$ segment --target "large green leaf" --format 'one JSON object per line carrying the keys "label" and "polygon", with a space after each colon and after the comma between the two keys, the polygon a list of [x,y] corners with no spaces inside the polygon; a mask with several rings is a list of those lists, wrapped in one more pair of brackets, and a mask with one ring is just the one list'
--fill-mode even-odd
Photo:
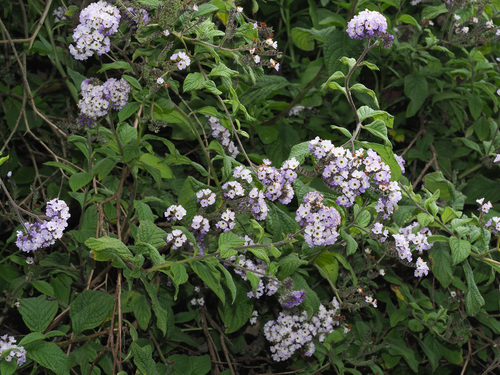
{"label": "large green leaf", "polygon": [[114,299],[113,296],[103,292],[92,290],[85,290],[71,303],[70,316],[74,333],[78,334],[86,330],[95,328],[101,324],[111,315],[114,303]]}
{"label": "large green leaf", "polygon": [[57,375],[66,375],[70,374],[70,359],[54,342],[37,341],[27,344],[25,347],[28,357],[42,366],[52,371]]}
{"label": "large green leaf", "polygon": [[223,289],[220,283],[220,274],[218,271],[214,272],[208,267],[202,263],[198,261],[190,261],[189,263],[194,271],[202,280],[219,298],[224,305],[225,301],[225,294]]}
{"label": "large green leaf", "polygon": [[453,272],[452,259],[450,253],[449,244],[442,242],[435,242],[432,248],[429,253],[430,253],[429,257],[432,261],[432,266],[431,268],[434,275],[440,282],[443,287],[447,287],[453,279]]}
{"label": "large green leaf", "polygon": [[415,115],[422,106],[429,94],[427,81],[425,76],[417,74],[406,75],[404,82],[404,92],[407,97],[411,99],[410,103],[407,108],[406,117],[411,117]]}
{"label": "large green leaf", "polygon": [[31,331],[42,332],[47,328],[54,318],[58,309],[58,305],[56,301],[47,301],[45,294],[35,298],[29,298],[21,299],[20,303],[19,312],[21,315],[25,324]]}
{"label": "large green leaf", "polygon": [[475,281],[473,272],[470,266],[468,260],[463,263],[467,284],[468,289],[465,295],[465,303],[466,311],[469,316],[474,316],[478,313],[481,308],[485,303],[485,301],[478,288]]}
{"label": "large green leaf", "polygon": [[470,242],[458,238],[454,236],[449,238],[449,243],[451,251],[451,255],[454,266],[460,263],[468,257],[471,251],[471,246]]}

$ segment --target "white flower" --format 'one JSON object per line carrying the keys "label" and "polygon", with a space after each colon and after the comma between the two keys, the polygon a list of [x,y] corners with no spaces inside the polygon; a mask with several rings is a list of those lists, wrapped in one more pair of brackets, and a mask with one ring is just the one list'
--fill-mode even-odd
{"label": "white flower", "polygon": [[164,80],[162,77],[159,77],[157,80],[157,84],[160,85],[164,84],[165,81]]}

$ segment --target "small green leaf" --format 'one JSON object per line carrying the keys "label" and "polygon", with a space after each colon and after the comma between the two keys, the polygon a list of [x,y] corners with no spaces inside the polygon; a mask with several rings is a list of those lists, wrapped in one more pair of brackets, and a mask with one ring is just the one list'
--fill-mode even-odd
{"label": "small green leaf", "polygon": [[300,266],[309,263],[306,261],[301,259],[294,253],[293,253],[278,259],[279,269],[279,279],[283,279],[293,274]]}
{"label": "small green leaf", "polygon": [[383,121],[381,120],[376,120],[371,123],[364,126],[363,125],[363,129],[367,130],[372,134],[377,137],[382,139],[386,145],[391,145],[391,143],[388,138],[387,135],[387,127]]}
{"label": "small green leaf", "polygon": [[402,14],[398,19],[398,22],[401,22],[415,26],[418,30],[419,31],[421,31],[421,27],[419,23],[417,22],[415,18],[410,15],[406,14]]}
{"label": "small green leaf", "polygon": [[133,301],[132,307],[133,309],[134,315],[140,328],[144,330],[147,330],[152,316],[151,309],[149,305],[145,296],[141,294],[141,295],[137,296]]}
{"label": "small green leaf", "polygon": [[97,239],[95,238],[90,238],[85,241],[86,246],[93,251],[93,256],[95,260],[101,261],[105,261],[113,259],[117,256],[123,259],[128,260],[132,260],[133,256],[127,246],[121,241],[115,238],[105,236]]}
{"label": "small green leaf", "polygon": [[429,252],[430,254],[429,256],[432,261],[432,272],[440,282],[443,287],[447,287],[453,279],[453,274],[452,261],[451,257],[448,243],[444,242],[434,242],[433,246]]}
{"label": "small green leaf", "polygon": [[93,177],[92,173],[85,172],[82,172],[74,174],[69,178],[69,183],[70,187],[72,190],[74,192],[85,186],[91,181]]}
{"label": "small green leaf", "polygon": [[53,287],[47,282],[42,280],[34,280],[32,283],[33,287],[34,287],[39,291],[45,295],[53,297],[55,296]]}
{"label": "small green leaf", "polygon": [[111,69],[115,69],[119,70],[122,69],[126,72],[132,73],[133,71],[132,67],[131,66],[128,62],[122,61],[117,61],[115,62],[102,64],[101,70],[100,68],[97,72],[98,73],[102,73],[106,71]]}
{"label": "small green leaf", "polygon": [[358,247],[358,244],[356,240],[349,234],[344,230],[342,228],[340,232],[342,239],[343,239],[347,242],[346,253],[347,255],[351,255],[355,253]]}
{"label": "small green leaf", "polygon": [[124,121],[130,117],[135,113],[137,112],[141,105],[140,103],[136,102],[132,102],[127,104],[118,112],[118,117],[120,122]]}
{"label": "small green leaf", "polygon": [[338,276],[338,272],[339,268],[337,258],[331,253],[326,251],[317,256],[314,261],[315,265],[322,271],[322,276],[326,277],[331,281],[334,286]]}
{"label": "small green leaf", "polygon": [[203,88],[204,88],[205,79],[203,75],[198,72],[194,72],[196,73],[189,73],[186,77],[183,84],[183,92],[185,92],[193,90],[199,90]]}
{"label": "small green leaf", "polygon": [[223,93],[223,92],[218,89],[214,81],[210,80],[206,81],[204,81],[203,86],[207,92],[208,92],[215,95],[219,95]]}
{"label": "small green leaf", "polygon": [[208,75],[209,76],[217,76],[221,77],[230,78],[240,75],[237,71],[230,69],[224,64],[220,63],[214,67]]}
{"label": "small green leaf", "polygon": [[132,342],[131,350],[134,356],[133,359],[134,363],[137,367],[138,371],[140,375],[157,375],[158,373],[156,368],[156,364],[152,357],[153,349],[152,345],[144,345],[143,347],[139,346],[136,342]]}
{"label": "small green leaf", "polygon": [[219,237],[219,242],[218,240],[219,247],[219,251],[222,258],[227,258],[235,255],[239,252],[232,248],[241,246],[245,244],[245,240],[239,236],[232,232],[223,232]]}
{"label": "small green leaf", "polygon": [[471,245],[468,241],[460,239],[454,236],[449,238],[449,243],[451,251],[451,258],[452,256],[453,265],[456,265],[460,263],[468,257],[471,251]]}
{"label": "small green leaf", "polygon": [[219,298],[224,305],[225,301],[225,294],[223,289],[220,283],[220,272],[214,272],[205,265],[199,261],[190,261],[189,263],[194,271],[202,280]]}
{"label": "small green leaf", "polygon": [[429,94],[428,89],[428,85],[425,76],[416,74],[414,74],[405,76],[404,85],[404,91],[405,95],[411,99],[411,100],[406,112],[406,117],[411,117],[415,115],[422,106]]}
{"label": "small green leaf", "polygon": [[132,86],[138,90],[142,90],[142,87],[137,79],[131,76],[127,75],[123,75],[123,78],[129,82]]}
{"label": "small green leaf", "polygon": [[481,308],[485,303],[485,301],[478,288],[475,281],[473,272],[470,266],[468,260],[463,263],[467,284],[468,289],[465,295],[465,303],[466,311],[469,316],[474,316],[478,313]]}

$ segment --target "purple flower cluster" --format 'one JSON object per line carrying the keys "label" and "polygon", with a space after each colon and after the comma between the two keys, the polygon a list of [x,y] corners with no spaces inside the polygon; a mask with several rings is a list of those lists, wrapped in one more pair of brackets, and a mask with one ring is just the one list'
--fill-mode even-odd
{"label": "purple flower cluster", "polygon": [[387,22],[384,16],[383,16],[378,12],[365,9],[365,10],[361,12],[350,20],[347,26],[347,32],[351,39],[364,39],[369,38],[376,37],[387,32]]}
{"label": "purple flower cluster", "polygon": [[263,192],[255,187],[248,194],[249,199],[248,202],[251,207],[251,211],[253,215],[256,220],[265,220],[268,214],[269,209],[266,203],[265,197]]}
{"label": "purple flower cluster", "polygon": [[181,229],[174,229],[172,232],[167,235],[167,243],[168,243],[172,242],[172,249],[177,249],[181,248],[187,241],[187,236],[183,233]]}
{"label": "purple flower cluster", "polygon": [[[264,295],[271,296],[275,294],[278,290],[279,285],[279,281],[277,278],[266,275],[267,269],[267,265],[263,260],[259,259],[252,260],[246,257],[245,253],[228,258],[229,261],[233,261],[236,267],[233,271],[237,274],[240,275],[243,280],[247,280],[247,271],[249,271],[259,278],[259,283],[256,289],[247,293],[247,297],[258,299]],[[246,244],[252,244],[253,242],[246,236]],[[266,277],[268,279],[266,284],[265,281]]]}
{"label": "purple flower cluster", "polygon": [[300,205],[296,212],[296,220],[301,226],[305,227],[304,238],[307,244],[311,247],[333,245],[336,241],[339,234],[336,231],[337,227],[341,222],[341,217],[338,211],[333,207],[328,207],[323,204],[323,195],[315,190],[307,194],[304,198],[305,203]]}
{"label": "purple flower cluster", "polygon": [[229,155],[235,158],[239,153],[238,149],[230,139],[230,133],[225,127],[220,124],[220,120],[216,117],[210,116],[207,123],[211,126],[212,131],[211,135],[225,148]]}
{"label": "purple flower cluster", "polygon": [[228,181],[222,185],[222,189],[224,190],[224,197],[226,197],[232,199],[245,196],[245,191],[243,187],[239,182],[235,181]]}
{"label": "purple flower cluster", "polygon": [[[0,336],[0,357],[7,362],[11,362],[14,358],[16,360],[19,367],[23,365],[26,361],[26,351],[23,346],[19,346],[15,344],[16,342],[15,338],[7,335]],[[8,354],[3,358],[4,353],[8,351]]]}
{"label": "purple flower cluster", "polygon": [[190,57],[184,52],[177,52],[179,53],[174,53],[170,58],[170,60],[175,62],[177,63],[177,67],[179,70],[183,70],[187,68],[190,65],[191,61]]}
{"label": "purple flower cluster", "polygon": [[[412,253],[413,250],[417,250],[421,254],[426,250],[430,250],[433,244],[428,242],[428,237],[432,234],[427,227],[421,228],[417,231],[419,224],[418,222],[414,222],[406,227],[399,228],[399,233],[393,235],[396,250],[400,259],[411,263],[413,258]],[[415,277],[419,277],[428,274],[429,269],[426,262],[419,257],[416,264]],[[383,236],[380,242],[384,242],[387,238],[388,234],[388,230],[383,228],[382,223],[375,223],[372,229],[372,233]]]}
{"label": "purple flower cluster", "polygon": [[290,358],[298,349],[305,348],[304,356],[313,356],[315,349],[313,339],[323,342],[328,334],[332,332],[339,323],[336,319],[336,314],[339,309],[339,304],[335,297],[332,302],[332,309],[327,310],[324,305],[320,305],[318,312],[308,320],[308,313],[304,311],[299,314],[291,310],[287,310],[280,312],[276,321],[272,320],[267,322],[264,327],[264,334],[267,340],[273,344],[270,349],[272,353],[273,360],[278,361],[284,361]]}
{"label": "purple flower cluster", "polygon": [[264,158],[264,163],[257,168],[257,176],[260,181],[267,186],[264,196],[271,201],[278,201],[284,204],[290,203],[294,196],[294,191],[292,185],[297,177],[296,170],[300,164],[295,158],[293,158],[284,162],[283,166],[279,169],[271,166],[271,162]]}
{"label": "purple flower cluster", "polygon": [[17,237],[16,244],[19,249],[25,252],[29,252],[34,251],[40,248],[47,247],[54,244],[56,240],[61,238],[64,230],[67,226],[67,221],[70,217],[68,206],[64,201],[55,198],[47,203],[46,212],[46,216],[51,220],[44,220],[40,222],[30,223],[25,223],[26,232],[21,231],[17,231]]}
{"label": "purple flower cluster", "polygon": [[149,19],[149,15],[145,9],[139,8],[137,11],[135,8],[131,7],[127,7],[127,12],[123,15],[130,17],[131,19],[131,25],[137,24],[140,20],[143,24],[147,23]]}
{"label": "purple flower cluster", "polygon": [[60,6],[53,11],[54,21],[56,23],[62,22],[67,20],[68,18],[65,13],[66,13],[66,11],[65,7],[61,6]]}
{"label": "purple flower cluster", "polygon": [[81,85],[81,89],[82,99],[79,100],[78,105],[80,111],[79,122],[83,125],[91,126],[97,118],[101,117],[107,114],[111,109],[119,111],[126,105],[130,91],[130,87],[127,81],[123,78],[119,80],[112,78],[108,79],[102,86],[97,78],[90,78],[83,81]]}
{"label": "purple flower cluster", "polygon": [[172,205],[167,208],[167,209],[164,214],[165,218],[169,221],[179,221],[183,219],[187,212],[186,211],[183,206],[179,205]]}
{"label": "purple flower cluster", "polygon": [[214,204],[216,199],[216,194],[214,193],[209,189],[201,189],[203,190],[199,190],[196,194],[197,199],[197,203],[198,201],[202,207],[207,207]]}
{"label": "purple flower cluster", "polygon": [[279,298],[279,302],[282,307],[287,308],[292,308],[298,306],[304,301],[306,292],[304,291],[306,290],[299,290],[297,291],[287,291],[281,294]]}
{"label": "purple flower cluster", "polygon": [[322,140],[318,136],[310,142],[309,151],[313,154],[315,158],[324,163],[324,167],[322,176],[325,184],[333,190],[337,191],[342,194],[337,198],[336,203],[342,206],[349,207],[353,205],[355,197],[363,193],[368,189],[374,190],[381,195],[375,208],[379,212],[384,213],[383,218],[388,218],[394,211],[395,206],[402,197],[399,185],[395,181],[391,182],[391,172],[389,166],[383,162],[378,154],[371,149],[365,150],[361,148],[354,153],[342,147],[336,147],[328,140]]}
{"label": "purple flower cluster", "polygon": [[216,228],[217,228],[225,232],[231,231],[234,228],[235,224],[235,214],[232,210],[228,208],[227,210],[222,213],[220,220],[215,224]]}
{"label": "purple flower cluster", "polygon": [[70,45],[69,49],[74,58],[78,60],[86,60],[96,52],[99,56],[110,51],[110,41],[109,36],[117,32],[121,16],[118,8],[103,1],[99,1],[91,4],[80,12],[80,23],[74,31],[73,38],[76,46]]}
{"label": "purple flower cluster", "polygon": [[491,230],[492,233],[496,235],[500,234],[500,217],[494,216],[496,217],[493,217],[486,222],[486,228],[490,230]]}
{"label": "purple flower cluster", "polygon": [[206,234],[210,231],[210,227],[209,220],[201,215],[194,215],[191,225],[193,235],[195,236],[196,242],[199,248],[198,254],[203,256],[205,248],[205,238]]}

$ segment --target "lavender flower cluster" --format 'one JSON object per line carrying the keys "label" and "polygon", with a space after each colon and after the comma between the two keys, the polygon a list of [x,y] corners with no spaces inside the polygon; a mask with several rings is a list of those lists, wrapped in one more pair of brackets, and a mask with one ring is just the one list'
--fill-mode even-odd
{"label": "lavender flower cluster", "polygon": [[325,206],[323,202],[324,196],[315,190],[306,194],[304,198],[304,204],[300,205],[296,212],[296,221],[303,227],[305,227],[304,234],[304,238],[307,244],[311,247],[333,245],[336,241],[339,235],[336,230],[341,221],[340,213],[333,207]]}
{"label": "lavender flower cluster", "polygon": [[73,35],[75,46],[70,45],[69,49],[74,58],[78,60],[86,60],[96,52],[98,56],[110,51],[110,41],[109,36],[117,32],[121,16],[118,8],[102,0],[91,4],[81,11],[79,19],[80,23],[75,29]]}
{"label": "lavender flower cluster", "polygon": [[[247,293],[248,298],[260,299],[263,295],[272,296],[277,292],[279,287],[279,281],[277,278],[266,275],[267,269],[267,265],[263,260],[259,259],[252,260],[246,257],[246,252],[229,258],[227,258],[228,260],[234,262],[235,267],[234,272],[239,275],[240,275],[243,280],[247,281],[247,271],[253,272],[259,279],[259,282],[256,289]],[[254,243],[246,236],[246,244]]]}
{"label": "lavender flower cluster", "polygon": [[3,357],[4,353],[5,352],[9,351],[7,355],[3,359],[8,362],[10,362],[14,359],[16,360],[19,367],[23,365],[26,361],[26,351],[23,346],[19,346],[15,344],[16,342],[15,338],[7,335],[0,336],[0,357]]}
{"label": "lavender flower cluster", "polygon": [[264,163],[257,168],[257,176],[260,181],[267,186],[264,196],[271,201],[278,201],[284,204],[290,203],[294,196],[294,191],[292,185],[297,177],[296,171],[300,163],[294,158],[285,161],[283,165],[280,169],[271,166],[270,160],[264,159]]}
{"label": "lavender flower cluster", "polygon": [[37,250],[37,249],[50,246],[54,244],[56,240],[61,238],[64,230],[67,226],[67,221],[70,217],[69,210],[67,204],[62,200],[55,198],[47,203],[46,211],[46,215],[50,220],[44,220],[39,222],[31,223],[26,222],[24,225],[26,232],[21,231],[17,231],[17,237],[16,244],[19,249],[25,252],[29,252]]}
{"label": "lavender flower cluster", "polygon": [[[394,211],[395,206],[402,197],[399,185],[395,181],[391,182],[391,172],[389,166],[383,162],[378,154],[371,149],[365,150],[361,148],[354,153],[342,147],[336,147],[328,140],[322,140],[318,136],[310,142],[309,150],[314,156],[317,159],[324,163],[324,167],[322,176],[325,183],[333,190],[340,192],[342,194],[337,198],[336,203],[342,206],[349,207],[353,205],[355,197],[363,193],[368,189],[375,190],[380,196],[375,209],[383,214],[384,219],[388,218]],[[398,161],[401,167],[404,165],[401,157]]]}
{"label": "lavender flower cluster", "polygon": [[383,16],[378,12],[366,9],[361,12],[350,20],[347,26],[347,32],[351,39],[364,39],[369,38],[376,37],[387,31],[387,22],[384,16]]}
{"label": "lavender flower cluster", "polygon": [[78,105],[80,112],[79,121],[81,125],[92,126],[97,118],[104,116],[112,109],[118,111],[122,109],[127,103],[130,91],[130,86],[124,78],[118,80],[114,78],[109,79],[101,85],[97,78],[89,78],[82,82],[81,87],[82,99],[79,100]]}
{"label": "lavender flower cluster", "polygon": [[[413,258],[412,253],[413,250],[417,250],[421,254],[426,250],[430,250],[433,244],[428,242],[428,236],[432,234],[427,227],[421,228],[417,232],[416,229],[419,225],[418,221],[413,223],[405,227],[400,228],[398,233],[393,235],[396,250],[400,259],[411,263]],[[420,257],[417,260],[414,276],[419,277],[428,274],[429,268],[426,262]],[[383,229],[383,225],[380,223],[375,223],[372,229],[373,234],[382,235],[381,242],[383,242],[387,239],[388,233],[388,229]]]}
{"label": "lavender flower cluster", "polygon": [[293,280],[288,276],[281,284],[280,290],[282,290],[279,297],[279,302],[282,307],[289,309],[299,306],[304,300],[306,295],[306,290],[293,290],[294,286],[293,285]]}
{"label": "lavender flower cluster", "polygon": [[325,306],[321,304],[317,313],[308,320],[308,315],[306,311],[302,311],[300,314],[291,310],[287,310],[280,312],[276,321],[272,320],[267,322],[264,327],[264,334],[267,340],[273,344],[270,348],[273,360],[278,361],[284,361],[290,358],[298,349],[305,348],[304,356],[313,356],[315,349],[313,339],[323,342],[328,334],[332,332],[340,324],[336,318],[336,314],[340,307],[336,297],[332,302],[332,308],[327,310]]}
{"label": "lavender flower cluster", "polygon": [[187,68],[190,65],[191,61],[190,57],[184,52],[177,52],[179,53],[174,53],[170,58],[170,60],[177,63],[177,67],[179,70],[183,70]]}
{"label": "lavender flower cluster", "polygon": [[239,153],[238,149],[230,139],[230,133],[225,127],[220,124],[220,120],[216,117],[210,116],[207,123],[209,124],[212,130],[211,135],[225,148],[229,155],[235,158]]}

